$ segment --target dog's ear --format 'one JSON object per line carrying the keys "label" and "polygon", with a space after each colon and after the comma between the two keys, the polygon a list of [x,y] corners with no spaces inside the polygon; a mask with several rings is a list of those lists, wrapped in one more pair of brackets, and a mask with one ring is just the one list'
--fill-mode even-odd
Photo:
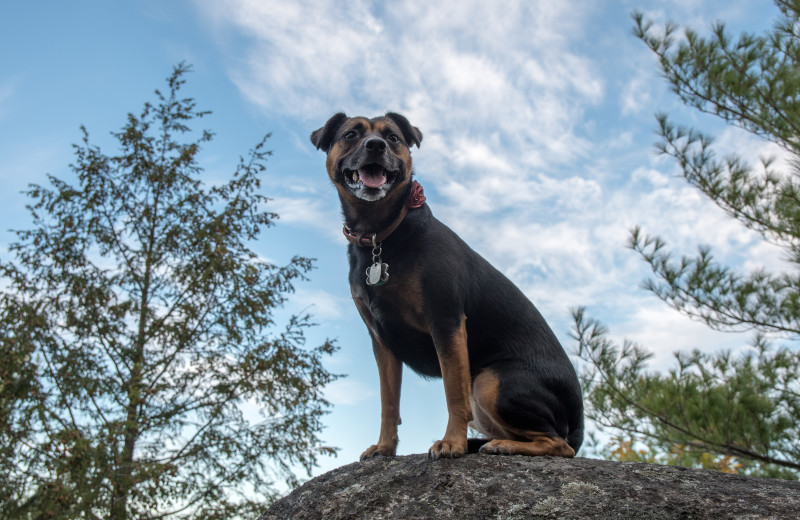
{"label": "dog's ear", "polygon": [[411,125],[407,118],[400,114],[391,112],[389,112],[384,115],[393,121],[400,129],[406,142],[408,143],[409,147],[414,144],[419,148],[422,138],[422,132],[416,127]]}
{"label": "dog's ear", "polygon": [[328,153],[329,153],[336,133],[343,123],[347,120],[347,116],[343,113],[340,112],[331,117],[323,127],[318,129],[311,133],[310,138],[312,143],[317,149],[321,149]]}

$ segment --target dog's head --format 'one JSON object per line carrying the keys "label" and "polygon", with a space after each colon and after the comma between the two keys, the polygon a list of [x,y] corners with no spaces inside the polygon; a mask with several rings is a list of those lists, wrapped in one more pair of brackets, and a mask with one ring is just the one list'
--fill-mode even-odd
{"label": "dog's head", "polygon": [[353,198],[368,202],[374,202],[385,198],[411,181],[412,169],[410,147],[421,143],[422,135],[418,128],[412,126],[404,116],[391,112],[383,116],[370,119],[363,117],[348,118],[343,112],[331,117],[325,125],[311,134],[311,142],[318,148],[327,152],[326,167],[330,178],[345,201]]}

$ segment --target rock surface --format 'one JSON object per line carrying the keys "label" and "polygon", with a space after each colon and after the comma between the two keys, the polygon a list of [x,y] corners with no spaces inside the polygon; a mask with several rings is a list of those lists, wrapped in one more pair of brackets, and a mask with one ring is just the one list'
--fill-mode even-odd
{"label": "rock surface", "polygon": [[545,457],[497,456],[474,454],[460,459],[429,461],[425,455],[379,458],[347,465],[312,479],[272,505],[258,520],[309,519],[331,520],[432,519],[600,519],[605,520],[628,519],[800,519],[800,482],[754,478],[686,468],[636,463],[622,463],[585,458],[567,459]]}

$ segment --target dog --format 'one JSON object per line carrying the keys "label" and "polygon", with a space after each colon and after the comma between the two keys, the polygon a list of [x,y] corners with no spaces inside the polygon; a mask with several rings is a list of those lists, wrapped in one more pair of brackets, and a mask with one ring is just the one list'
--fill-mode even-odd
{"label": "dog", "polygon": [[[430,459],[459,457],[475,451],[488,454],[573,457],[583,441],[583,401],[575,369],[542,315],[517,287],[432,214],[419,183],[414,180],[410,147],[421,145],[422,133],[400,114],[390,112],[371,119],[337,113],[309,136],[314,147],[327,153],[326,170],[339,195],[344,220],[343,235],[348,239],[349,282],[353,299],[371,337],[380,380],[381,422],[378,442],[362,452],[361,461],[376,456],[394,456],[397,450],[402,367],[404,363],[423,377],[442,377],[449,420],[443,437],[428,449]],[[484,435],[484,439],[467,439],[468,425]]]}

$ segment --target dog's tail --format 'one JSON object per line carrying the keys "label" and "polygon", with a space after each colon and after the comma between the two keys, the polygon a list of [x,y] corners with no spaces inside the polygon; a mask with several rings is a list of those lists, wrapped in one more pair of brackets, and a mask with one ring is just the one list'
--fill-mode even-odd
{"label": "dog's tail", "polygon": [[569,445],[575,451],[576,455],[583,443],[584,429],[583,421],[581,420],[578,426],[570,431],[567,436],[566,441]]}

